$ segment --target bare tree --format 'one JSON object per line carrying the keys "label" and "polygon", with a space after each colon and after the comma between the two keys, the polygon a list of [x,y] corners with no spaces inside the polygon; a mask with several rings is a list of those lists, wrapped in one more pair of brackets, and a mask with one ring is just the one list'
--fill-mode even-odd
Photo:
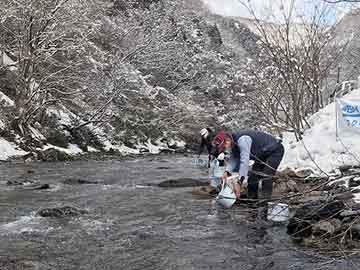
{"label": "bare tree", "polygon": [[247,96],[254,109],[262,115],[266,124],[271,128],[276,128],[279,132],[283,130],[295,132],[297,139],[301,139],[304,128],[309,127],[306,118],[317,111],[323,106],[321,91],[324,81],[341,57],[347,42],[338,43],[333,34],[335,27],[327,24],[328,15],[331,10],[329,6],[314,7],[312,14],[305,17],[295,17],[295,0],[287,7],[283,6],[281,17],[270,14],[273,22],[265,22],[259,18],[250,4],[242,3],[247,7],[253,18],[253,26],[259,37],[259,49],[258,58],[249,62],[248,75],[248,87],[250,92]]}
{"label": "bare tree", "polygon": [[[15,58],[16,78],[15,106],[16,110],[12,126],[23,134],[27,133],[28,126],[38,119],[48,106],[56,104],[63,100],[71,100],[74,95],[79,94],[88,83],[89,71],[94,55],[89,55],[93,50],[91,40],[94,30],[94,26],[101,15],[101,5],[96,1],[58,0],[54,1],[28,0],[5,0],[0,3],[0,27],[2,36],[7,38],[1,45],[1,50],[12,54]],[[97,7],[96,14],[93,12],[95,3]],[[105,58],[105,55],[97,55]]]}

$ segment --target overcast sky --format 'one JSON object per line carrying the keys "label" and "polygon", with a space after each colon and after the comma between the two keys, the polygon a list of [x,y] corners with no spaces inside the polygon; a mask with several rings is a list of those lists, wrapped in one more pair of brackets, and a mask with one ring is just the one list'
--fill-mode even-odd
{"label": "overcast sky", "polygon": [[[219,14],[227,16],[232,16],[251,17],[246,7],[245,7],[240,3],[242,0],[203,0],[213,12]],[[267,20],[269,19],[268,14],[270,13],[279,16],[282,14],[281,7],[281,3],[284,3],[285,9],[290,6],[291,0],[250,0],[250,2],[256,12],[258,17]],[[312,10],[314,9],[315,5],[324,5],[324,2],[321,0],[294,0],[296,8],[296,15],[310,15]],[[340,17],[351,8],[351,4],[331,4],[331,7],[335,7],[328,15],[328,20],[330,23],[333,22]],[[244,0],[242,1],[248,4],[248,0]]]}

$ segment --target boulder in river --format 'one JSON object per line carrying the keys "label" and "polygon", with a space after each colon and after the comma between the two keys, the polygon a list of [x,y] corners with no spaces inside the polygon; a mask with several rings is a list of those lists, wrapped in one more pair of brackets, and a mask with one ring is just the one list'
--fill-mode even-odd
{"label": "boulder in river", "polygon": [[97,181],[92,181],[84,179],[73,178],[69,178],[63,181],[64,184],[73,185],[90,184],[98,184],[101,182]]}
{"label": "boulder in river", "polygon": [[50,185],[48,184],[36,184],[32,185],[25,187],[26,190],[43,190],[50,189]]}
{"label": "boulder in river", "polygon": [[191,187],[206,186],[210,183],[190,178],[180,178],[182,179],[178,179],[168,180],[164,181],[158,184],[159,187],[174,188],[187,187]]}
{"label": "boulder in river", "polygon": [[351,226],[351,229],[350,229],[352,240],[358,240],[359,242],[360,238],[360,223],[356,223],[348,226],[349,229],[349,226]]}
{"label": "boulder in river", "polygon": [[41,210],[37,212],[37,216],[38,215],[42,217],[57,217],[55,218],[70,217],[78,216],[84,214],[88,213],[87,212],[86,210],[80,209],[74,207],[68,206],[63,206],[65,207],[46,208]]}
{"label": "boulder in river", "polygon": [[15,180],[8,180],[6,184],[9,186],[23,186],[36,185],[37,183],[36,181],[24,179],[17,179]]}

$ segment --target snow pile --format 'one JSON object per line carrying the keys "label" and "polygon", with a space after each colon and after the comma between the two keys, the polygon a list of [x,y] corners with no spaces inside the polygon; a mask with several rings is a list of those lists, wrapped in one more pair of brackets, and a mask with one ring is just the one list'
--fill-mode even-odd
{"label": "snow pile", "polygon": [[[341,130],[339,132],[340,140],[336,140],[336,125],[335,104],[331,103],[310,118],[309,121],[311,128],[305,131],[302,141],[297,142],[292,134],[285,134],[284,138],[285,154],[281,167],[284,168],[289,167],[295,169],[310,168],[319,173],[322,171],[328,173],[333,171],[343,165],[360,165],[360,147],[358,135]],[[360,88],[345,96],[344,99],[355,99],[360,97]]]}
{"label": "snow pile", "polygon": [[27,154],[27,152],[17,148],[15,144],[9,142],[3,138],[0,137],[0,160],[6,160],[10,157],[17,156],[22,156]]}

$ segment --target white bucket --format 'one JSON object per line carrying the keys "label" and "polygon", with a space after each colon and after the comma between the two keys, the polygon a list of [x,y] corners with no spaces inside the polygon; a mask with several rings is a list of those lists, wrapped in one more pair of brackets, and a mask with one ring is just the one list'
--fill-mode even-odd
{"label": "white bucket", "polygon": [[223,183],[222,188],[217,197],[217,202],[226,208],[230,208],[236,201],[236,196],[232,188],[227,185],[228,184],[224,184]]}
{"label": "white bucket", "polygon": [[285,222],[288,220],[289,216],[289,207],[287,204],[281,203],[277,203],[269,202],[268,205],[267,218],[269,221],[280,222]]}

